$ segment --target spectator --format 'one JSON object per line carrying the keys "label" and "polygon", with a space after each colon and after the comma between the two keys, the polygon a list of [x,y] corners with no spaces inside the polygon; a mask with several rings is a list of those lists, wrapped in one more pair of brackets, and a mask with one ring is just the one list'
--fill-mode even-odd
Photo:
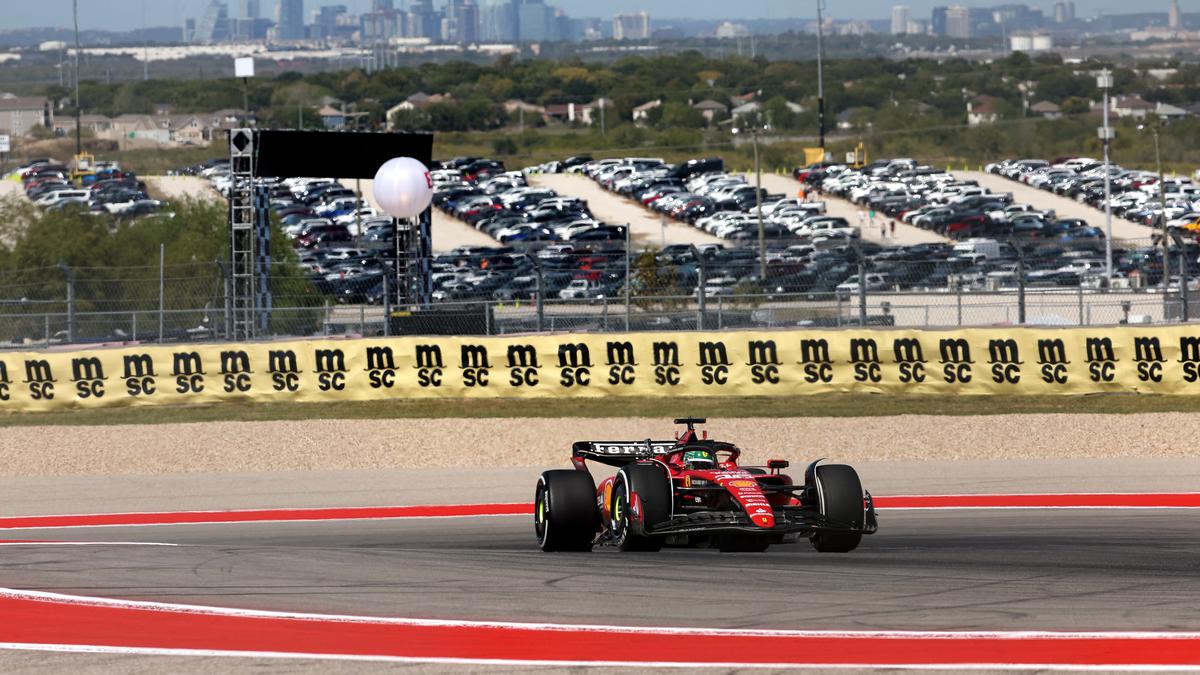
{"label": "spectator", "polygon": [[858,222],[859,224],[859,228],[862,229],[866,224],[866,213],[860,208],[857,213]]}
{"label": "spectator", "polygon": [[880,229],[881,239],[886,239],[888,231],[886,222],[881,222]]}
{"label": "spectator", "polygon": [[892,238],[896,238],[895,237],[896,222],[894,220],[890,222],[890,231]]}

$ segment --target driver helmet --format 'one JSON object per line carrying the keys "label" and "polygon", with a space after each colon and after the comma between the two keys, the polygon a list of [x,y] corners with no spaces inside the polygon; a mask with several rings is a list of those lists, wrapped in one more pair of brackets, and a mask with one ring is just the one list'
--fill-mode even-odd
{"label": "driver helmet", "polygon": [[709,470],[716,468],[716,459],[715,455],[712,451],[703,449],[685,451],[682,458],[685,469],[692,469]]}

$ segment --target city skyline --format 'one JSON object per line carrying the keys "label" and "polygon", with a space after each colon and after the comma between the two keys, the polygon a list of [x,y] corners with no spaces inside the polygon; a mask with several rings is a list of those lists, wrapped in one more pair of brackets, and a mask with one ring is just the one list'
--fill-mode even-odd
{"label": "city skyline", "polygon": [[[814,11],[805,11],[813,2],[791,2],[787,0],[749,0],[731,5],[723,0],[690,0],[686,4],[673,0],[611,0],[603,5],[602,12],[593,0],[552,0],[554,4],[572,16],[610,19],[617,13],[648,12],[656,21],[676,18],[709,19],[802,18],[814,15]],[[105,3],[81,3],[79,7],[81,28],[104,30],[132,30],[137,28],[181,25],[185,17],[200,17],[203,13],[207,0],[110,0]],[[890,18],[893,5],[902,4],[909,7],[912,18],[928,18],[933,7],[954,4],[970,7],[983,7],[1001,4],[998,0],[903,0],[857,0],[853,14],[833,5],[827,6],[826,13],[833,18],[885,20]],[[64,28],[71,25],[71,0],[50,0],[43,3],[6,7],[5,29],[23,29],[41,27]],[[1129,3],[1118,0],[1077,0],[1077,15],[1084,19],[1098,12],[1116,14],[1130,12]],[[342,4],[353,14],[370,10],[372,0],[304,0],[305,21],[311,21],[312,12],[322,5]],[[1153,0],[1137,8],[1144,12],[1168,12],[1171,0]],[[259,0],[260,16],[274,19],[277,0]],[[1027,3],[1052,13],[1054,1]],[[243,2],[229,0],[230,13],[240,15]],[[477,0],[480,5],[488,4],[488,0]]]}

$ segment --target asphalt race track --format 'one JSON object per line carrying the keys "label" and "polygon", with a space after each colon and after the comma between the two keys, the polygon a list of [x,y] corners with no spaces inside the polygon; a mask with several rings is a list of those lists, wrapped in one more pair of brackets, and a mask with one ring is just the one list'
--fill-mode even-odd
{"label": "asphalt race track", "polygon": [[1200,597],[1195,510],[1010,510],[881,511],[879,532],[851,554],[817,554],[806,542],[774,547],[766,554],[735,554],[706,549],[675,549],[656,554],[625,554],[606,548],[587,554],[545,554],[536,550],[529,516],[25,530],[4,532],[8,540],[124,542],[83,546],[10,543],[3,546],[0,586],[79,595],[267,610],[401,617],[656,626],[830,630],[1196,630],[1199,621],[1194,599]]}

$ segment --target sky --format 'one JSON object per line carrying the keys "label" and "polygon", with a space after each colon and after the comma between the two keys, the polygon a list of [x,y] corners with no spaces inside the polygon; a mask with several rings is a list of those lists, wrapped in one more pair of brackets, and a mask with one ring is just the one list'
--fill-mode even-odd
{"label": "sky", "polygon": [[[700,19],[735,18],[809,17],[815,15],[815,0],[655,0],[607,0],[600,4],[593,0],[547,0],[548,4],[558,5],[574,17],[605,17],[620,11],[648,11],[653,18],[686,17]],[[184,16],[199,16],[208,0],[80,0],[80,28],[108,30],[126,30],[148,26],[180,25]],[[0,0],[0,28],[71,27],[71,0]],[[827,14],[837,19],[883,19],[888,17],[893,4],[908,4],[915,16],[926,15],[934,5],[960,4],[971,6],[993,6],[1014,0],[826,0]],[[1132,6],[1127,0],[1076,0],[1077,16],[1084,17],[1098,12],[1119,13],[1134,11],[1167,11],[1169,0],[1150,0]],[[319,5],[345,4],[351,12],[357,13],[370,9],[371,0],[306,0],[306,11],[310,12]],[[1054,0],[1025,0],[1027,4],[1052,12]],[[1200,0],[1180,0],[1181,8],[1188,13],[1200,10]],[[275,0],[260,0],[263,16],[274,17]],[[239,13],[240,0],[227,0],[232,13]],[[441,0],[435,0],[435,6],[442,4]]]}

